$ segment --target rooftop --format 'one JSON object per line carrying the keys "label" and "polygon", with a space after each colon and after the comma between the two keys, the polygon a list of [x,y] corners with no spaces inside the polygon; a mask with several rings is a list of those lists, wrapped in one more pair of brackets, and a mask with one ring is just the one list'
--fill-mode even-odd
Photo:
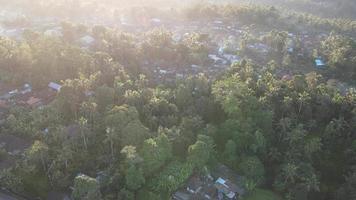
{"label": "rooftop", "polygon": [[54,82],[50,82],[48,85],[48,87],[54,90],[59,92],[62,86],[61,85]]}
{"label": "rooftop", "polygon": [[316,66],[322,67],[320,66],[325,66],[325,62],[324,64],[323,60],[319,59],[315,59],[315,62]]}

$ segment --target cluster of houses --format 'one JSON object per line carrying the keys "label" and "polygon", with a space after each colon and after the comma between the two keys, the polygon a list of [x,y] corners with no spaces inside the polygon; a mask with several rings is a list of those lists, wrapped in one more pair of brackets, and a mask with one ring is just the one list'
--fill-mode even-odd
{"label": "cluster of houses", "polygon": [[37,90],[33,90],[31,84],[24,84],[22,87],[9,89],[12,87],[2,83],[0,85],[1,94],[0,95],[0,108],[8,108],[12,106],[17,105],[24,106],[30,108],[37,108],[43,105],[50,103],[55,97],[57,92],[59,92],[61,88],[61,84],[50,82],[47,89]]}
{"label": "cluster of houses", "polygon": [[186,185],[177,191],[172,195],[172,199],[177,200],[237,200],[241,198],[245,194],[245,190],[242,186],[242,177],[238,175],[226,166],[221,164],[219,164],[210,174],[202,176],[197,174],[192,175],[187,182]]}

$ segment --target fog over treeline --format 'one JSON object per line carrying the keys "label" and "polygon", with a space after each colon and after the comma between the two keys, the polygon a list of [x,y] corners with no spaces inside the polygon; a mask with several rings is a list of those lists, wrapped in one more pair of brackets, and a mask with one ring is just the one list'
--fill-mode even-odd
{"label": "fog over treeline", "polygon": [[232,4],[236,3],[241,4],[241,3],[248,4],[258,4],[270,6],[280,7],[284,9],[289,9],[300,12],[305,12],[323,17],[336,18],[347,18],[356,19],[356,1],[352,0],[275,0],[133,0],[129,1],[125,0],[52,0],[12,0],[14,1],[0,0],[2,6],[6,5],[10,5],[18,9],[22,9],[37,14],[54,14],[74,14],[73,11],[81,11],[75,14],[93,14],[92,11],[101,12],[106,12],[112,9],[121,9],[136,6],[146,6],[158,8],[178,8],[190,6],[196,4]]}

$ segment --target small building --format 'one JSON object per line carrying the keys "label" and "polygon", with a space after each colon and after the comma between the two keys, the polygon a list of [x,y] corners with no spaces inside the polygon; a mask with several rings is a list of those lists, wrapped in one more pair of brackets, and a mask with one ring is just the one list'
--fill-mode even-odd
{"label": "small building", "polygon": [[293,77],[289,74],[284,74],[286,75],[283,75],[281,79],[285,81],[288,81],[292,80]]}
{"label": "small building", "polygon": [[157,18],[153,18],[149,21],[151,21],[151,25],[156,26],[162,25],[161,24],[161,19]]}
{"label": "small building", "polygon": [[62,86],[61,85],[54,82],[50,82],[48,85],[49,88],[57,92],[59,92]]}
{"label": "small building", "polygon": [[[244,190],[235,184],[228,180],[224,179],[220,177],[215,181],[215,187],[217,188],[218,192],[219,193],[223,194],[225,196],[230,199],[235,199],[238,197],[243,195],[244,194]],[[219,196],[221,196],[220,194]]]}
{"label": "small building", "polygon": [[227,54],[223,54],[223,57],[229,61],[231,65],[232,64],[236,62],[239,62],[240,60],[240,59],[237,55]]}
{"label": "small building", "polygon": [[26,94],[32,92],[32,88],[30,84],[24,84],[23,88],[21,92],[21,94]]}
{"label": "small building", "polygon": [[177,200],[213,200],[220,199],[218,200],[228,199],[235,200],[241,198],[245,193],[245,189],[241,186],[242,178],[233,171],[224,165],[219,164],[212,172],[203,176],[196,174],[192,175],[187,181],[186,185],[182,188],[177,191],[172,195],[172,199]]}
{"label": "small building", "polygon": [[53,37],[62,37],[63,35],[61,29],[57,28],[53,28],[55,29],[49,29],[44,32],[45,37],[46,36]]}
{"label": "small building", "polygon": [[13,90],[7,93],[10,95],[17,95],[19,93],[18,89],[14,89],[16,90]]}
{"label": "small building", "polygon": [[222,164],[219,164],[212,172],[212,176],[217,179],[216,180],[214,184],[218,191],[218,197],[224,196],[230,199],[232,198],[229,197],[233,196],[233,198],[231,199],[237,198],[242,196],[245,194],[245,190],[242,185],[243,178],[237,174],[232,170],[226,166]]}
{"label": "small building", "polygon": [[221,58],[214,54],[209,54],[208,57],[212,60],[213,60],[215,64],[223,64],[223,65],[227,64],[227,61]]}
{"label": "small building", "polygon": [[294,48],[292,47],[290,47],[287,49],[288,53],[293,53],[294,52]]}
{"label": "small building", "polygon": [[316,60],[315,58],[315,64],[316,68],[321,69],[326,67],[326,65],[322,59],[321,58],[317,58]]}
{"label": "small building", "polygon": [[187,185],[187,191],[193,194],[196,194],[202,189],[203,183],[198,176],[192,176]]}
{"label": "small building", "polygon": [[169,71],[165,70],[160,69],[159,72],[161,74],[167,74],[168,72]]}
{"label": "small building", "polygon": [[182,36],[178,33],[176,33],[172,35],[172,40],[176,42],[180,42],[182,40]]}
{"label": "small building", "polygon": [[79,40],[82,45],[86,46],[90,46],[95,40],[92,36],[88,35],[81,37]]}

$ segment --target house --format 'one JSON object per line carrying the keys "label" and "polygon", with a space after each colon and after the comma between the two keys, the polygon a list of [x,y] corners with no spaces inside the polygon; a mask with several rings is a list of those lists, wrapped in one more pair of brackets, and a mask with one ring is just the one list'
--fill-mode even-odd
{"label": "house", "polygon": [[61,85],[54,82],[50,82],[48,85],[49,88],[57,92],[59,92],[62,86]]}
{"label": "house", "polygon": [[220,164],[212,172],[212,174],[204,175],[203,176],[196,174],[192,175],[187,182],[185,188],[181,188],[172,195],[172,199],[177,200],[205,200],[228,199],[237,199],[245,194],[245,190],[239,185],[242,181],[241,177],[224,165]]}
{"label": "house", "polygon": [[16,90],[12,90],[3,95],[0,96],[0,99],[4,100],[8,100],[18,95],[19,93],[18,89],[14,89]]}
{"label": "house", "polygon": [[176,42],[178,42],[182,40],[182,36],[178,33],[176,33],[172,35],[172,40]]}
{"label": "house", "polygon": [[213,60],[215,64],[223,64],[223,65],[227,64],[227,61],[221,58],[214,54],[209,54],[208,57],[212,60]]}
{"label": "house", "polygon": [[242,177],[237,174],[229,168],[223,164],[219,164],[212,172],[212,176],[217,179],[216,180],[214,184],[218,191],[218,196],[225,196],[230,199],[238,198],[239,196],[243,196],[245,193],[245,191],[241,184],[242,182]]}
{"label": "house", "polygon": [[160,25],[161,23],[161,19],[157,18],[152,18],[151,21],[151,25],[156,26]]}
{"label": "house", "polygon": [[217,191],[212,180],[205,177],[199,176],[201,175],[194,174],[194,175],[190,177],[186,184],[186,187],[181,189],[177,191],[172,195],[172,199],[177,200],[205,200],[216,199]]}
{"label": "house", "polygon": [[87,35],[85,36],[84,36],[79,39],[80,43],[84,46],[89,46],[96,40],[92,37],[93,36]]}
{"label": "house", "polygon": [[223,54],[223,57],[229,61],[231,65],[232,64],[236,62],[239,62],[240,58],[236,55],[228,54]]}
{"label": "house", "polygon": [[59,29],[61,28],[55,28],[53,29],[49,29],[44,32],[45,37],[46,36],[53,37],[62,37],[63,35],[61,30]]}
{"label": "house", "polygon": [[224,47],[220,46],[222,47],[219,47],[218,51],[219,55],[222,55],[224,52]]}
{"label": "house", "polygon": [[292,47],[288,47],[290,48],[287,48],[288,53],[293,53],[294,52],[294,48]]}
{"label": "house", "polygon": [[[236,199],[244,194],[244,190],[235,184],[230,181],[230,180],[219,177],[215,182],[215,186],[220,194],[223,194],[223,196],[225,196],[230,199]],[[222,196],[221,195],[217,195],[220,196]]]}
{"label": "house", "polygon": [[186,190],[191,193],[194,194],[196,194],[201,190],[204,183],[199,179],[201,178],[197,176],[193,176],[193,178],[192,176],[188,182]]}
{"label": "house", "polygon": [[161,74],[167,74],[168,72],[169,71],[165,70],[160,69],[159,72]]}
{"label": "house", "polygon": [[18,89],[14,89],[16,90],[13,90],[7,93],[10,95],[14,96],[18,94],[19,93]]}
{"label": "house", "polygon": [[23,89],[22,91],[21,89],[21,94],[26,94],[31,92],[32,90],[32,88],[30,84],[24,84]]}
{"label": "house", "polygon": [[316,68],[321,69],[326,67],[324,66],[326,66],[324,62],[321,58],[317,58],[316,60],[315,58],[315,64]]}
{"label": "house", "polygon": [[20,40],[22,39],[22,35],[23,31],[22,29],[8,29],[10,30],[5,30],[2,35],[16,40]]}
{"label": "house", "polygon": [[289,74],[284,74],[286,75],[283,75],[281,79],[285,81],[288,81],[292,80],[293,77]]}
{"label": "house", "polygon": [[262,43],[254,43],[256,44],[252,44],[248,45],[248,48],[257,50],[258,51],[261,53],[268,53],[269,49],[270,49],[269,46],[266,45]]}

